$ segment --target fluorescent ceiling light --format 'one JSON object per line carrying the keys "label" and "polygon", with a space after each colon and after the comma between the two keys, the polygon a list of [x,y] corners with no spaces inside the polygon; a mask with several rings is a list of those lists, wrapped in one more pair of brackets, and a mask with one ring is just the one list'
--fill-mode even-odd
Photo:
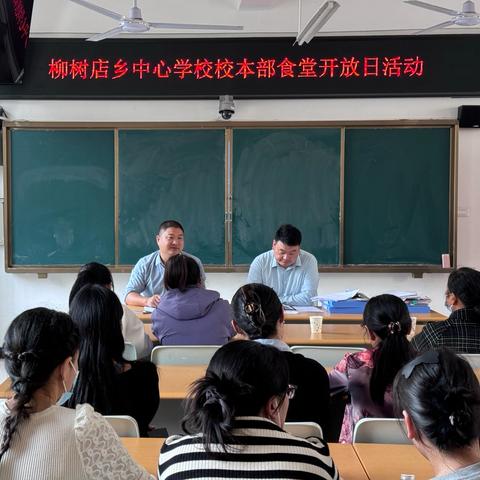
{"label": "fluorescent ceiling light", "polygon": [[297,35],[296,42],[298,45],[302,45],[304,43],[309,43],[316,34],[328,21],[335,12],[340,6],[340,4],[333,0],[329,0],[323,4],[320,8],[313,16],[301,32]]}

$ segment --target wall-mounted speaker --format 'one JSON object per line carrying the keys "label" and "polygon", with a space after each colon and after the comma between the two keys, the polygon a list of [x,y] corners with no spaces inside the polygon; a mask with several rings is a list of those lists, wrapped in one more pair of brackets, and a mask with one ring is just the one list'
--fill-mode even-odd
{"label": "wall-mounted speaker", "polygon": [[480,105],[464,105],[459,107],[458,108],[458,113],[459,127],[464,128],[480,128]]}

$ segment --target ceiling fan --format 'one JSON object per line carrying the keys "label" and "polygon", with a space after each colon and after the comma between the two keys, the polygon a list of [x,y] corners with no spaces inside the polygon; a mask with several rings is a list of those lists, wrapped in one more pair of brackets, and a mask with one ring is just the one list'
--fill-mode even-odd
{"label": "ceiling fan", "polygon": [[415,34],[422,34],[427,33],[453,25],[462,26],[476,26],[480,24],[480,15],[475,10],[475,5],[473,1],[468,0],[463,3],[461,11],[457,11],[428,3],[418,0],[405,0],[405,3],[409,4],[448,15],[454,17],[449,20],[425,29],[415,32]]}
{"label": "ceiling fan", "polygon": [[118,21],[120,25],[108,31],[94,35],[86,39],[88,41],[98,41],[116,36],[123,33],[143,33],[148,31],[152,28],[179,29],[221,30],[243,30],[243,26],[225,25],[183,24],[172,23],[150,22],[144,21],[141,14],[141,9],[137,7],[137,0],[133,0],[133,5],[131,8],[128,16],[117,13],[85,0],[69,0],[75,3],[114,19]]}

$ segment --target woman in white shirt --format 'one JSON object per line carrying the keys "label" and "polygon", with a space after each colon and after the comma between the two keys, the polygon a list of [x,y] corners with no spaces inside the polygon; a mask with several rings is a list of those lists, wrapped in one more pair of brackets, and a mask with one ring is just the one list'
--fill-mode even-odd
{"label": "woman in white shirt", "polygon": [[[147,334],[145,334],[143,322],[126,306],[122,305],[123,309],[122,326],[122,333],[126,342],[132,343],[135,347],[138,358],[148,357],[152,349],[152,343]],[[113,280],[111,272],[105,265],[95,262],[91,262],[82,266],[71,289],[69,297],[69,305],[71,306],[73,298],[82,287],[88,284],[97,284],[113,290]]]}
{"label": "woman in white shirt", "polygon": [[24,312],[14,319],[7,331],[4,344],[0,351],[1,357],[5,359],[5,366],[12,383],[13,397],[0,407],[0,477],[11,480],[35,479],[40,480],[87,480],[114,479],[149,480],[153,478],[141,467],[134,462],[107,421],[87,404],[80,405],[74,410],[58,406],[58,400],[65,401],[71,391],[78,372],[77,365],[79,337],[77,330],[69,315],[44,308],[37,308]]}

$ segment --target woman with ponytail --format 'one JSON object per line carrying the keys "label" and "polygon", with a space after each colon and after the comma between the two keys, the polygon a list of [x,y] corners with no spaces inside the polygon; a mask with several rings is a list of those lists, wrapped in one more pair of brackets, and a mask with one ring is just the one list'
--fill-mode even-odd
{"label": "woman with ponytail", "polygon": [[0,406],[0,478],[12,480],[34,479],[39,480],[63,479],[76,480],[98,480],[107,478],[148,480],[152,477],[132,460],[110,425],[86,403],[73,410],[56,405],[71,393],[78,373],[78,356],[79,334],[70,317],[66,314],[43,308],[36,308],[24,312],[14,319],[7,331],[0,355],[5,361],[5,366],[11,381],[13,396]]}
{"label": "woman with ponytail", "polygon": [[271,345],[281,351],[288,364],[291,383],[297,386],[295,397],[290,403],[286,421],[294,422],[305,421],[315,422],[321,426],[325,438],[329,438],[330,430],[330,413],[329,408],[330,396],[328,375],[324,367],[314,360],[297,353],[293,353],[290,348],[283,340],[285,326],[282,305],[275,291],[266,285],[253,283],[245,285],[238,289],[232,300],[232,307],[234,315],[233,326],[238,338],[249,339],[265,345]]}
{"label": "woman with ponytail", "polygon": [[480,385],[472,368],[464,359],[445,349],[429,351],[419,356],[403,367],[395,379],[393,391],[396,415],[404,418],[407,434],[421,454],[430,461],[434,471],[436,480],[477,480],[480,476]]}
{"label": "woman with ponytail", "polygon": [[363,324],[370,338],[372,349],[345,355],[329,374],[330,384],[330,390],[337,391],[344,389],[348,391],[352,401],[346,406],[339,441],[345,443],[351,443],[355,425],[362,417],[393,417],[392,393],[391,388],[396,374],[414,355],[414,351],[407,338],[411,328],[411,319],[406,305],[400,298],[387,294],[370,298],[366,305],[363,316]]}
{"label": "woman with ponytail", "polygon": [[288,365],[282,353],[276,348],[245,340],[238,340],[225,345],[217,351],[211,360],[204,377],[193,384],[182,426],[187,435],[169,437],[162,447],[158,474],[161,480],[227,478],[242,480],[264,478],[321,478],[327,480],[339,479],[338,473],[329,453],[327,445],[321,441],[315,445],[306,440],[294,437],[282,430],[290,400],[294,396],[295,387],[289,384]]}
{"label": "woman with ponytail", "polygon": [[435,348],[444,347],[450,348],[457,353],[480,353],[480,272],[471,268],[464,267],[455,270],[449,275],[445,297],[445,306],[452,313],[447,320],[440,322],[430,322],[425,325],[422,331],[412,339],[412,345],[417,351],[421,352]]}

